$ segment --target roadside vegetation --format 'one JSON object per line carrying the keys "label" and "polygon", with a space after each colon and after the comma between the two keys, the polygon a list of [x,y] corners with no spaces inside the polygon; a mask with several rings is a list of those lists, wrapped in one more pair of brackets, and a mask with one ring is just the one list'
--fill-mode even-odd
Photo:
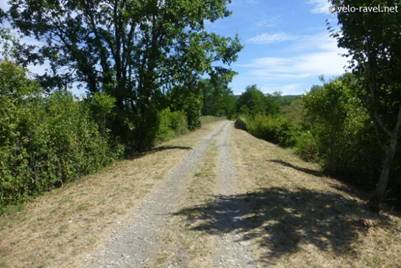
{"label": "roadside vegetation", "polygon": [[189,150],[195,147],[198,141],[215,128],[218,122],[210,122],[195,131],[191,132],[158,145],[152,150],[114,163],[93,174],[87,175],[66,184],[62,187],[44,193],[30,201],[18,206],[9,206],[0,218],[0,267],[81,267],[86,255],[102,243],[112,233],[122,227],[132,211],[133,207],[139,206],[146,195],[165,177],[167,173],[185,158]]}
{"label": "roadside vegetation", "polygon": [[[234,100],[228,85],[234,74],[230,69],[230,64],[235,61],[241,46],[237,37],[226,37],[207,32],[204,27],[205,21],[213,21],[229,16],[226,0],[203,1],[199,0],[190,3],[185,1],[171,1],[162,4],[158,1],[108,1],[82,2],[42,1],[40,5],[30,1],[9,1],[10,8],[8,12],[0,11],[0,159],[0,213],[7,205],[16,203],[100,169],[117,159],[128,157],[151,149],[158,144],[200,127],[202,115],[221,116],[232,114]],[[37,75],[28,74],[26,66],[44,63],[48,66],[44,73]],[[75,89],[85,90],[86,94],[77,99],[69,92]],[[23,42],[24,37],[38,41],[28,45]]]}
{"label": "roadside vegetation", "polygon": [[[372,193],[368,203],[370,208],[377,211],[384,200],[400,207],[401,203],[401,162],[399,141],[401,128],[401,92],[399,72],[401,68],[400,62],[399,15],[387,15],[371,13],[340,13],[338,17],[340,25],[340,30],[330,29],[334,37],[338,39],[339,46],[348,49],[352,63],[350,67],[351,72],[329,81],[323,81],[323,85],[312,87],[306,95],[291,99],[287,103],[288,98],[279,96],[265,95],[254,86],[249,87],[237,100],[238,119],[235,126],[245,129],[255,136],[285,147],[292,147],[302,158],[320,163],[326,173],[336,176]],[[332,1],[334,5],[357,4],[353,1]],[[382,29],[393,29],[388,31]]]}
{"label": "roadside vegetation", "polygon": [[[374,191],[381,170],[383,153],[375,126],[366,106],[357,94],[361,86],[356,74],[346,74],[334,80],[325,82],[322,86],[314,86],[305,96],[300,96],[287,105],[281,106],[280,112],[276,113],[241,114],[236,123],[237,128],[245,129],[253,135],[284,147],[292,148],[299,156],[305,160],[319,163],[325,173],[341,179],[366,191]],[[399,204],[401,177],[399,177],[401,164],[400,158],[398,157],[392,162],[392,173],[388,188],[386,200],[394,205]],[[298,110],[297,114],[293,114],[294,110]]]}

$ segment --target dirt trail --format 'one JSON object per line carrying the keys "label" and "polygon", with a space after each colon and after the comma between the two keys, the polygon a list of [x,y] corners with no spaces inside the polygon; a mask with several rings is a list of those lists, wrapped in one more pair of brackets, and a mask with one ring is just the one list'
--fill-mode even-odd
{"label": "dirt trail", "polygon": [[304,162],[289,151],[254,137],[244,131],[234,129],[231,121],[221,121],[209,125],[176,140],[169,150],[162,150],[120,163],[103,172],[78,181],[66,187],[45,194],[13,217],[0,217],[0,267],[195,267],[200,268],[225,267],[398,267],[401,262],[401,217],[388,213],[379,216],[366,210],[362,200],[348,186],[321,173],[317,165]]}
{"label": "dirt trail", "polygon": [[[219,150],[218,161],[217,188],[216,195],[224,198],[231,195],[238,194],[240,189],[239,188],[238,178],[236,170],[231,159],[230,136],[232,128],[232,124],[227,124],[218,139],[217,145]],[[221,235],[217,240],[216,254],[214,260],[214,267],[256,267],[252,256],[245,242],[241,241],[242,235],[234,232],[228,232]],[[222,226],[216,226],[213,228],[222,229],[231,229],[231,225],[236,223],[231,219],[235,218],[238,210],[243,211],[249,210],[247,204],[242,200],[238,201],[240,202],[232,203],[229,206],[225,208],[225,214],[224,212],[216,222]]]}
{"label": "dirt trail", "polygon": [[189,179],[198,165],[202,162],[202,158],[211,142],[229,123],[226,120],[217,126],[214,130],[201,140],[198,144],[177,167],[167,174],[166,178],[149,193],[144,199],[139,208],[135,209],[131,218],[125,224],[126,227],[119,230],[99,249],[94,253],[87,257],[84,266],[97,267],[143,267],[152,260],[152,256],[164,245],[160,245],[160,236],[164,225],[168,220],[169,215],[173,213],[177,210],[177,201],[185,190],[189,183]]}

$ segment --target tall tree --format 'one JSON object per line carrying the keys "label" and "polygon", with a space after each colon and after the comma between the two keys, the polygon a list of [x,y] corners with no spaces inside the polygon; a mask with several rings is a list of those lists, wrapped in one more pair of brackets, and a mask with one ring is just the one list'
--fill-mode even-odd
{"label": "tall tree", "polygon": [[246,88],[245,92],[241,94],[237,100],[236,105],[238,113],[243,113],[252,115],[261,114],[272,114],[277,113],[279,109],[278,98],[280,96],[277,92],[272,95],[268,94],[264,95],[263,92],[258,89],[256,85],[251,85]]}
{"label": "tall tree", "polygon": [[105,92],[116,98],[116,117],[112,126],[113,131],[131,148],[146,149],[152,145],[157,126],[158,114],[166,92],[177,87],[189,90],[197,83],[202,75],[213,70],[213,62],[219,61],[227,65],[233,61],[241,47],[237,39],[225,38],[206,31],[204,27],[205,20],[213,21],[230,15],[227,6],[230,0],[41,0],[34,1],[26,0],[10,0],[9,21],[25,35],[38,39],[42,44],[29,50],[19,61],[27,63],[42,63],[46,61],[51,65],[51,71],[43,76],[43,81],[51,81],[60,80],[59,84],[74,82],[84,83],[90,93]]}
{"label": "tall tree", "polygon": [[203,101],[202,114],[207,115],[222,116],[226,116],[230,117],[234,114],[235,110],[235,103],[236,99],[228,85],[232,80],[233,77],[236,73],[232,71],[228,71],[223,69],[224,70],[217,70],[211,75],[210,79],[206,79],[202,81],[201,86],[202,93],[203,97]]}
{"label": "tall tree", "polygon": [[[359,93],[371,115],[375,123],[378,137],[382,145],[383,151],[382,168],[375,192],[369,202],[370,207],[378,210],[378,205],[383,199],[388,186],[392,164],[400,137],[401,121],[401,25],[401,13],[355,12],[337,12],[340,28],[339,32],[332,29],[334,35],[338,40],[339,47],[347,48],[352,59],[351,68],[359,75],[364,86]],[[401,0],[330,0],[335,7],[345,6],[364,7],[381,5],[381,7],[401,6]]]}

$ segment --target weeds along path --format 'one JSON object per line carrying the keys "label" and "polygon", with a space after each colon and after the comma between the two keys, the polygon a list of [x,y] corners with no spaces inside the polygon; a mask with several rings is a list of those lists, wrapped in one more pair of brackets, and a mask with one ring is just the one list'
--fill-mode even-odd
{"label": "weeds along path", "polygon": [[110,239],[92,254],[87,257],[83,266],[96,267],[144,267],[161,246],[159,237],[170,214],[174,212],[177,208],[179,199],[187,187],[195,169],[202,161],[202,159],[210,143],[229,123],[226,121],[221,123],[212,131],[198,143],[198,145],[185,157],[183,161],[167,174],[165,179],[152,190],[144,199],[139,207],[135,210],[122,228],[112,235]]}

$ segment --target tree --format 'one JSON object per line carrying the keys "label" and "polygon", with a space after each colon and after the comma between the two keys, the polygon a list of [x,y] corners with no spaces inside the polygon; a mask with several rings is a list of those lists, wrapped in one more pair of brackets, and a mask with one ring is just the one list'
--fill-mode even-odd
{"label": "tree", "polygon": [[250,115],[260,114],[264,114],[265,112],[265,97],[263,93],[258,89],[256,85],[251,85],[246,88],[245,92],[241,94],[237,100],[236,107],[237,105],[237,112],[239,113],[252,114]]}
{"label": "tree", "polygon": [[228,0],[165,0],[96,0],[92,1],[84,0],[40,0],[36,1],[22,0],[11,0],[8,18],[13,27],[17,28],[25,35],[41,40],[41,45],[24,51],[24,56],[19,58],[20,63],[41,63],[48,61],[51,67],[49,72],[40,77],[44,85],[64,85],[76,82],[84,84],[91,94],[98,92],[104,92],[114,97],[116,101],[114,110],[116,115],[111,125],[114,134],[130,148],[142,150],[152,146],[156,131],[159,111],[165,106],[165,93],[175,88],[190,90],[196,87],[201,76],[214,70],[212,63],[218,61],[228,65],[234,60],[241,47],[237,38],[226,38],[205,31],[203,23],[207,20],[212,21],[229,15],[227,8]]}
{"label": "tree", "polygon": [[[347,49],[352,60],[351,66],[354,72],[360,76],[360,83],[364,85],[358,93],[368,110],[376,128],[378,138],[383,148],[382,168],[375,191],[369,202],[370,207],[377,210],[385,195],[389,181],[391,168],[400,138],[401,118],[401,73],[401,13],[346,12],[338,12],[337,16],[341,30],[337,31],[330,28],[333,32],[333,36],[337,38],[339,46]],[[334,6],[366,6],[367,1],[361,0],[330,0]],[[392,6],[401,5],[401,1],[397,0],[388,1],[382,0],[368,1],[371,5]]]}
{"label": "tree", "polygon": [[277,101],[277,95],[271,95],[269,94],[265,95],[258,89],[256,85],[251,85],[246,88],[245,92],[241,94],[237,101],[236,105],[238,113],[243,113],[252,115],[261,114],[273,114],[278,112],[279,108]]}
{"label": "tree", "polygon": [[224,70],[218,70],[211,75],[210,79],[204,79],[200,85],[202,92],[203,97],[203,101],[202,114],[207,115],[222,116],[226,116],[230,117],[234,114],[235,110],[235,97],[232,92],[228,85],[231,81],[236,72]]}

